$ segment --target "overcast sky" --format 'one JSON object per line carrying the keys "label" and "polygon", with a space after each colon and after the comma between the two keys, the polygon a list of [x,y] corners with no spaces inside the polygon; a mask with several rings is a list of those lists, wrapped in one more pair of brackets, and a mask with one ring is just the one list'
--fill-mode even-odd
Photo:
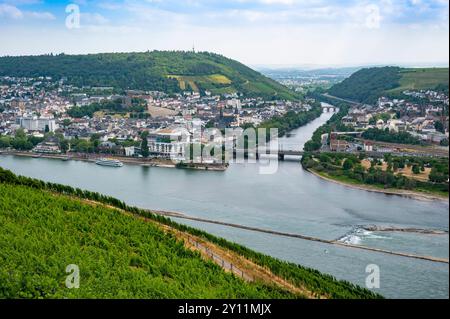
{"label": "overcast sky", "polygon": [[[79,0],[75,1],[41,0],[0,0],[0,55],[19,55],[63,52],[67,54],[82,53],[143,51],[150,50],[190,50],[194,44],[196,50],[216,52],[250,65],[287,66],[291,65],[334,66],[376,64],[447,64],[449,55],[449,0],[245,0],[131,0],[103,1]],[[80,12],[80,24],[77,23],[76,15],[78,8]]]}

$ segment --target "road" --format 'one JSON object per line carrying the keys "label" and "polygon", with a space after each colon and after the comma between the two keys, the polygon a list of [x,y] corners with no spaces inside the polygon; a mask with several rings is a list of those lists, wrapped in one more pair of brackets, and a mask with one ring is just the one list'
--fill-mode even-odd
{"label": "road", "polygon": [[362,105],[361,103],[346,99],[337,97],[329,94],[327,93],[323,94],[321,94],[325,97],[337,100],[348,103],[354,105],[359,106],[357,105]]}

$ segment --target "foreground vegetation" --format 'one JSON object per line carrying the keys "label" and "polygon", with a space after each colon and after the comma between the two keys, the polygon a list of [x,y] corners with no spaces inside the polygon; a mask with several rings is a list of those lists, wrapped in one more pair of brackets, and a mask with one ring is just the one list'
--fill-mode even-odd
{"label": "foreground vegetation", "polygon": [[86,86],[95,87],[101,86],[124,90],[128,89],[143,90],[151,90],[169,93],[178,93],[184,90],[198,91],[203,92],[207,90],[215,94],[238,92],[251,97],[259,96],[268,99],[284,99],[293,100],[301,98],[298,94],[275,81],[270,79],[240,63],[220,55],[206,52],[199,53],[176,51],[153,51],[141,53],[114,53],[79,55],[53,55],[10,57],[0,57],[0,76],[34,77],[49,76],[56,80],[66,77],[67,83],[80,87]]}
{"label": "foreground vegetation", "polygon": [[[318,295],[333,298],[380,298],[380,296],[350,283],[338,280],[314,270],[266,256],[209,234],[177,223],[148,211],[128,206],[122,201],[96,193],[19,176],[0,168],[0,218],[2,224],[0,258],[0,298],[58,298],[62,297],[77,298],[105,298],[112,297],[135,298],[285,298],[296,297],[289,293],[258,283],[248,284],[223,271],[216,265],[201,260],[200,256],[185,249],[182,244],[156,226],[123,215],[115,209],[96,207],[82,203],[79,199],[88,199],[141,215],[156,221],[203,238],[244,256],[298,286],[302,286]],[[64,288],[65,267],[72,263],[80,265],[83,277],[80,289],[70,290]]]}
{"label": "foreground vegetation", "polygon": [[[207,298],[293,298],[292,294],[259,283],[249,284],[225,272],[217,265],[205,261],[197,254],[186,249],[182,243],[156,226],[121,214],[118,210],[90,206],[79,201],[22,186],[0,184],[1,201],[0,206],[0,221],[2,225],[0,249],[0,298]],[[65,270],[70,263],[80,266],[80,289],[68,289],[64,286],[66,275]]]}

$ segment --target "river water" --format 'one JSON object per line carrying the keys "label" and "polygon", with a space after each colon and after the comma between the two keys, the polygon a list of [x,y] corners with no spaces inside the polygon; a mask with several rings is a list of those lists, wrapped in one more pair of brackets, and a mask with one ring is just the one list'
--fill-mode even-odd
{"label": "river water", "polygon": [[[402,252],[445,258],[449,258],[449,202],[422,201],[352,189],[320,179],[303,170],[298,159],[279,163],[277,173],[270,175],[261,175],[257,164],[232,164],[226,172],[212,172],[133,166],[118,168],[101,167],[91,163],[82,162],[0,156],[0,166],[9,169],[18,174],[82,188],[114,196],[130,204],[145,208],[180,212],[193,216],[290,233],[297,233],[331,240],[342,238],[352,243]],[[389,298],[449,298],[449,264],[414,259],[283,237],[205,223],[177,220],[275,257],[300,264],[364,286],[368,275],[365,268],[373,263],[380,268],[380,288],[375,290]],[[320,118],[303,127],[292,132],[292,136],[283,138],[282,143],[294,144],[299,148],[310,138],[315,129],[328,120],[331,114],[324,113]],[[404,233],[371,232],[361,229],[364,225],[407,227],[447,231],[442,235],[433,235]]]}

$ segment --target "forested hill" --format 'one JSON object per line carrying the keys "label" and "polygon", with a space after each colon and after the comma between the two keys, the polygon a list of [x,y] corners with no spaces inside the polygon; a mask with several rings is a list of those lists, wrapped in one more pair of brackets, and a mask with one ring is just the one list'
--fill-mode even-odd
{"label": "forested hill", "polygon": [[185,90],[202,91],[207,90],[217,94],[238,92],[248,96],[259,96],[267,98],[294,99],[300,98],[296,93],[275,81],[236,61],[217,54],[205,52],[198,53],[175,51],[153,51],[141,53],[114,53],[79,55],[52,55],[9,57],[0,57],[0,76],[13,76],[26,77],[49,76],[57,80],[67,77],[68,83],[78,86],[110,86],[121,89],[155,90],[173,93]]}
{"label": "forested hill", "polygon": [[397,67],[379,67],[377,68],[368,68],[358,71],[342,82],[335,85],[329,90],[330,94],[338,97],[345,98],[364,103],[374,103],[381,95],[396,96],[400,95],[403,91],[408,90],[434,89],[448,92],[449,76],[449,68],[427,68],[409,69]]}

